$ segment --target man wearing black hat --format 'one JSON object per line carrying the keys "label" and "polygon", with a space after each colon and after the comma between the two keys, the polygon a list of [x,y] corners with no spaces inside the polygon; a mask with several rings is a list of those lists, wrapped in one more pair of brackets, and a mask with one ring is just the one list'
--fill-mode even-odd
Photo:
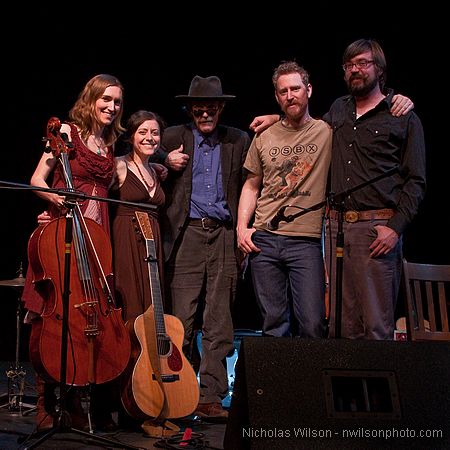
{"label": "man wearing black hat", "polygon": [[167,207],[161,218],[166,264],[165,268],[166,296],[174,314],[183,322],[185,333],[183,351],[192,360],[197,318],[202,317],[202,350],[199,368],[200,380],[200,399],[196,414],[205,420],[216,421],[225,421],[228,415],[221,402],[228,393],[228,377],[226,367],[226,357],[233,349],[233,329],[231,306],[235,295],[239,264],[235,235],[238,199],[244,179],[243,164],[250,142],[249,134],[238,129],[218,124],[226,101],[235,97],[223,94],[220,78],[215,76],[205,77],[195,76],[192,80],[188,94],[176,96],[182,100],[191,119],[191,123],[167,128],[163,134],[162,145],[169,153],[166,163],[174,156],[186,166],[180,170],[170,171],[164,187]]}

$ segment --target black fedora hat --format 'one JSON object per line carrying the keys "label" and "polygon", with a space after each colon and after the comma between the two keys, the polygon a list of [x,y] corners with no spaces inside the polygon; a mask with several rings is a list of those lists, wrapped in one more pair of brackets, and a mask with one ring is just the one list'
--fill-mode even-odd
{"label": "black fedora hat", "polygon": [[206,100],[219,99],[228,100],[236,97],[233,95],[227,95],[223,94],[222,87],[220,79],[216,76],[211,76],[204,78],[197,75],[192,79],[190,86],[189,91],[187,95],[177,95],[176,98],[185,99],[201,99]]}

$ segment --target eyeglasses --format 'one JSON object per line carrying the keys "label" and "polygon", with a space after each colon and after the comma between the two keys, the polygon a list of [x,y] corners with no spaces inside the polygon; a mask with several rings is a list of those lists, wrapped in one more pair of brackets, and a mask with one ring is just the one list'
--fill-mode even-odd
{"label": "eyeglasses", "polygon": [[209,116],[213,116],[216,115],[219,110],[219,108],[217,107],[210,107],[212,108],[201,109],[193,108],[192,110],[192,114],[196,117],[198,118],[203,116],[205,113]]}
{"label": "eyeglasses", "polygon": [[344,71],[348,71],[352,70],[355,65],[357,69],[365,69],[375,61],[371,60],[359,60],[359,61],[352,63],[344,63],[342,67]]}

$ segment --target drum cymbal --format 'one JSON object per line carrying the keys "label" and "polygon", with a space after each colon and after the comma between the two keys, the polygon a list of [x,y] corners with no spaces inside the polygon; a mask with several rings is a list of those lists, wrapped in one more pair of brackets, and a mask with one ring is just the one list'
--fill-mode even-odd
{"label": "drum cymbal", "polygon": [[13,279],[5,280],[0,280],[0,286],[19,287],[23,287],[25,283],[25,277],[21,276],[18,277]]}

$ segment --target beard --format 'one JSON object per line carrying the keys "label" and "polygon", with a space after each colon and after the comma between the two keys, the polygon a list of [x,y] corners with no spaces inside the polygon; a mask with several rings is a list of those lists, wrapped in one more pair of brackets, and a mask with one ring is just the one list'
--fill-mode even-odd
{"label": "beard", "polygon": [[[353,76],[348,79],[346,83],[349,91],[352,96],[359,97],[365,97],[378,85],[379,81],[377,77],[372,78],[374,79],[367,78],[363,78],[359,76]],[[360,80],[363,82],[357,85],[352,84],[352,80]]]}
{"label": "beard", "polygon": [[290,118],[295,121],[301,119],[304,115],[306,111],[307,107],[307,103],[304,103],[300,101],[296,101],[288,106],[293,106],[296,108],[289,108],[287,105],[283,110],[284,114],[285,112],[286,117]]}

